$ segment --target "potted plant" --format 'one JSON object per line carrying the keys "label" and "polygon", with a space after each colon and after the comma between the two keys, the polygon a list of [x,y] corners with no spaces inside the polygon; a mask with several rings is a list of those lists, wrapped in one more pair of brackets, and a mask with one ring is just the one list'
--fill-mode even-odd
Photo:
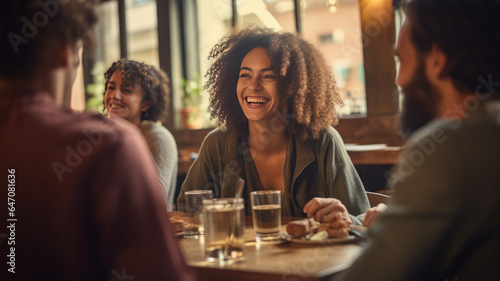
{"label": "potted plant", "polygon": [[193,80],[181,79],[181,85],[183,90],[182,95],[182,108],[180,112],[181,118],[181,123],[183,128],[190,129],[198,129],[202,128],[204,119],[201,111],[200,106],[202,102],[202,91],[200,75],[195,72]]}
{"label": "potted plant", "polygon": [[103,113],[105,109],[103,103],[103,94],[105,90],[105,79],[103,74],[106,69],[104,63],[100,61],[97,61],[91,71],[93,78],[93,83],[88,84],[86,87],[86,110],[96,112]]}

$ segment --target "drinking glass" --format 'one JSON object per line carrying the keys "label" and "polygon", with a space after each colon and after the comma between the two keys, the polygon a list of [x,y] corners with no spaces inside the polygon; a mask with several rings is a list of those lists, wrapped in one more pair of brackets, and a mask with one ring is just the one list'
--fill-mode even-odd
{"label": "drinking glass", "polygon": [[193,190],[185,192],[186,208],[186,212],[192,215],[192,224],[199,225],[198,229],[189,229],[185,231],[185,235],[189,236],[203,234],[203,226],[201,217],[201,212],[203,205],[203,200],[213,198],[213,194],[212,190]]}
{"label": "drinking glass", "polygon": [[266,190],[264,191],[257,191],[251,192],[251,201],[253,220],[254,227],[256,234],[256,241],[261,242],[279,241],[281,238],[281,192],[278,190]]}
{"label": "drinking glass", "polygon": [[203,209],[202,213],[203,223],[205,228],[204,232],[205,254],[206,260],[210,262],[216,262],[220,264],[231,264],[243,260],[245,256],[244,241],[245,220],[244,201],[242,198],[237,199],[231,198],[221,198],[217,199],[211,199],[203,200]]}

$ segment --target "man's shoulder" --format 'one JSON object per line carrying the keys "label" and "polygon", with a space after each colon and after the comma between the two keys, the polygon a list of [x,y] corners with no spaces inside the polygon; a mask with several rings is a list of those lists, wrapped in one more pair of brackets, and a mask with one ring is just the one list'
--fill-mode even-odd
{"label": "man's shoulder", "polygon": [[454,131],[455,122],[450,120],[438,119],[434,119],[427,124],[416,131],[411,135],[407,141],[407,147],[411,147],[416,144],[430,140],[432,140],[437,143],[441,143],[448,138],[450,132]]}
{"label": "man's shoulder", "polygon": [[46,127],[56,135],[62,138],[66,137],[69,138],[80,135],[87,135],[91,134],[97,136],[106,142],[118,142],[137,137],[139,131],[129,122],[120,118],[109,118],[100,114],[90,113],[79,113],[65,112],[60,116],[61,120],[58,122],[53,120],[44,124]]}
{"label": "man's shoulder", "polygon": [[[455,174],[456,178],[466,175],[470,175],[474,173],[481,174],[487,170],[481,171],[482,167],[487,166],[494,170],[494,167],[500,167],[497,148],[500,141],[500,107],[497,115],[486,114],[482,111],[473,112],[465,118],[452,120],[438,119],[433,120],[413,134],[407,142],[406,148],[402,152],[399,165],[409,171],[418,170],[425,166],[429,171],[435,172],[445,166],[447,171]],[[477,165],[477,161],[481,161],[482,165]],[[465,174],[459,171],[469,171]]]}
{"label": "man's shoulder", "polygon": [[489,140],[495,140],[500,141],[500,102],[490,102],[472,112],[468,112],[464,119],[435,119],[414,133],[408,141],[408,147],[412,147],[431,142],[435,145],[442,145],[448,147],[470,145],[474,145]]}
{"label": "man's shoulder", "polygon": [[9,114],[10,124],[12,128],[17,128],[23,130],[31,130],[34,134],[39,136],[48,135],[59,138],[74,138],[91,131],[103,136],[119,139],[129,134],[129,132],[134,130],[132,124],[120,118],[108,118],[98,113],[85,112],[79,113],[67,108],[63,108],[55,104],[54,100],[47,94],[41,92],[17,98],[13,111]]}
{"label": "man's shoulder", "polygon": [[143,141],[137,126],[121,118],[109,118],[98,113],[82,112],[84,113],[77,113],[71,110],[59,108],[53,108],[51,111],[32,112],[27,115],[28,119],[33,120],[34,124],[30,126],[28,122],[19,123],[23,127],[24,135],[31,131],[34,137],[40,138],[43,143],[48,143],[53,138],[56,147],[68,146],[73,147],[92,147],[93,154],[111,147],[114,149],[125,146],[130,145],[136,146],[138,142]]}
{"label": "man's shoulder", "polygon": [[61,108],[51,103],[36,102],[17,107],[9,111],[5,125],[0,130],[5,136],[0,142],[0,148],[6,162],[22,167],[25,172],[32,171],[33,177],[48,177],[55,184],[61,183],[64,177],[65,184],[72,184],[77,182],[88,173],[108,173],[119,166],[123,169],[129,169],[147,164],[147,147],[136,126],[129,122],[120,118],[109,119],[99,114],[87,113],[76,113],[70,110]]}

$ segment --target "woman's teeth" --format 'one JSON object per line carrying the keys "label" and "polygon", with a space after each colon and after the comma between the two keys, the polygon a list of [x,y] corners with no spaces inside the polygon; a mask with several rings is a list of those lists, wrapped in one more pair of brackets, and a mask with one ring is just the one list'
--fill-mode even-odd
{"label": "woman's teeth", "polygon": [[250,97],[246,97],[248,98],[246,99],[248,103],[251,103],[264,104],[270,101],[268,100],[270,99],[264,98]]}
{"label": "woman's teeth", "polygon": [[113,109],[119,109],[124,107],[119,105],[113,104],[112,104],[109,106]]}

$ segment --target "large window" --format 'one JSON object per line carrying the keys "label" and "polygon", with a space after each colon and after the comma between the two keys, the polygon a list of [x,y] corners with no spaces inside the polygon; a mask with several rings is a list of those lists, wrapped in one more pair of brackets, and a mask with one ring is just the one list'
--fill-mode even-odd
{"label": "large window", "polygon": [[118,11],[118,1],[102,2],[97,8],[97,12],[99,20],[94,30],[96,38],[97,44],[93,59],[86,62],[87,75],[86,79],[86,104],[87,110],[92,111],[103,112],[104,77],[104,72],[113,62],[121,57],[120,50],[120,33]]}
{"label": "large window", "polygon": [[125,0],[127,42],[127,57],[130,59],[146,63],[156,67],[159,67],[158,44],[157,18],[156,1],[148,0]]}
{"label": "large window", "polygon": [[[189,77],[198,78],[198,74],[204,74],[208,68],[207,61],[209,51],[221,37],[231,32],[233,26],[239,29],[249,26],[259,26],[271,28],[278,31],[300,32],[304,38],[318,47],[332,67],[345,104],[341,112],[341,116],[362,116],[366,114],[366,101],[364,77],[362,38],[359,1],[349,0],[301,0],[297,12],[294,0],[238,0],[233,11],[232,0],[198,0],[196,3],[199,49],[194,49],[200,59],[200,68],[193,71],[195,73],[185,73]],[[211,125],[208,121],[206,112],[203,112],[206,120],[198,127],[206,127]],[[202,95],[203,98],[198,106],[206,108],[206,95]],[[178,101],[176,111],[180,112],[186,104]],[[202,75],[200,80],[190,81],[196,83],[204,83]],[[300,13],[302,20],[298,21],[297,13]],[[181,96],[188,94],[184,88]],[[190,25],[189,21],[183,24]],[[184,128],[189,127],[182,123]],[[232,17],[235,10],[236,16]],[[185,54],[190,57],[194,55]]]}
{"label": "large window", "polygon": [[97,7],[97,11],[99,19],[98,23],[95,28],[97,43],[96,49],[93,60],[87,63],[90,67],[87,74],[88,76],[86,89],[87,99],[87,109],[102,112],[102,97],[104,90],[104,79],[103,75],[106,69],[115,61],[123,57],[143,62],[159,67],[158,42],[156,1],[150,0],[115,0],[111,1],[105,1]]}
{"label": "large window", "polygon": [[[388,0],[198,0],[186,0],[180,5],[184,10],[183,15],[187,13],[186,6],[195,7],[197,34],[195,39],[191,38],[188,42],[198,42],[199,49],[190,50],[186,48],[184,55],[188,58],[199,57],[199,69],[188,69],[183,75],[193,76],[192,72],[203,74],[208,69],[206,63],[209,49],[225,34],[252,24],[292,32],[297,32],[320,49],[331,64],[346,104],[341,113],[341,122],[337,128],[347,143],[375,143],[402,144],[402,140],[397,131],[396,124],[399,108],[399,99],[394,81],[395,77],[395,65],[392,49],[394,41],[393,1]],[[196,137],[198,133],[181,130],[178,132],[179,140],[188,142],[193,140],[200,142]],[[185,20],[180,25],[190,25],[193,23]],[[199,135],[204,136],[209,130],[201,131]],[[204,126],[211,126],[207,121]]]}
{"label": "large window", "polygon": [[[298,33],[319,48],[331,64],[346,104],[341,114],[341,121],[337,128],[347,143],[375,143],[402,144],[402,140],[397,131],[396,124],[399,108],[399,99],[394,81],[395,77],[395,64],[392,50],[395,34],[392,0],[155,0],[114,0],[104,2],[99,6],[100,22],[97,28],[98,49],[94,60],[87,69],[86,84],[100,84],[97,78],[111,62],[121,57],[126,57],[159,66],[170,75],[173,101],[168,121],[164,124],[175,135],[179,148],[200,146],[202,140],[213,126],[208,120],[207,99],[201,88],[207,68],[208,53],[221,37],[237,29],[252,24]],[[94,79],[88,79],[93,69]],[[192,108],[197,106],[199,113]]]}
{"label": "large window", "polygon": [[[303,0],[298,4],[300,17],[296,16],[294,0],[272,0],[258,1],[246,0],[249,5],[258,6],[259,1],[264,7],[252,9],[263,15],[255,17],[248,16],[247,21],[244,16],[238,17],[244,19],[243,25],[257,24],[291,32],[299,31],[304,38],[316,46],[323,54],[332,67],[339,87],[345,103],[341,113],[344,116],[359,114],[366,114],[366,104],[362,45],[360,11],[359,2],[355,0]],[[302,19],[299,23],[297,18]]]}

